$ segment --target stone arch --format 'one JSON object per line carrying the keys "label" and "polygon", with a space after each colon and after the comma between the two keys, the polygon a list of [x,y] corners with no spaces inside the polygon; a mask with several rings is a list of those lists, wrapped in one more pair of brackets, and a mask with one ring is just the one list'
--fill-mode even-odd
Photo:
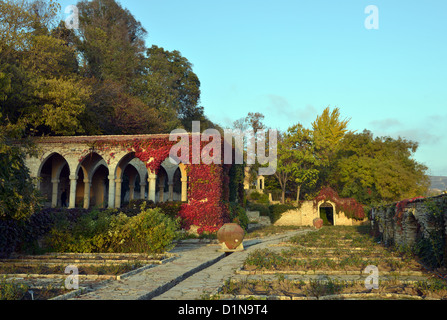
{"label": "stone arch", "polygon": [[131,201],[136,199],[135,192],[140,192],[140,181],[142,181],[140,174],[135,166],[132,162],[128,162],[130,163],[124,168],[122,176],[122,182],[123,180],[121,191],[121,204],[128,203]]}
{"label": "stone arch", "polygon": [[161,203],[166,202],[169,198],[169,194],[167,197],[164,193],[169,192],[169,178],[168,173],[164,166],[162,165],[161,165],[157,175],[156,186],[157,187],[156,192],[156,199]]}
{"label": "stone arch", "polygon": [[64,206],[62,196],[68,187],[70,172],[69,164],[63,155],[56,152],[48,152],[43,158],[38,168],[36,177],[40,180],[37,186],[41,193],[47,201],[47,205],[53,207]]}
{"label": "stone arch", "polygon": [[329,225],[331,225],[335,226],[336,224],[336,208],[335,204],[330,201],[321,201],[318,205],[318,210],[317,212],[320,218],[322,218],[325,222],[325,224],[329,223]]}
{"label": "stone arch", "polygon": [[90,189],[91,191],[88,198],[89,200],[89,205],[96,207],[103,208],[110,206],[109,201],[109,170],[106,163],[101,161],[96,165],[91,173],[90,180]]}
{"label": "stone arch", "polygon": [[[75,194],[70,193],[70,207],[74,208],[77,204],[83,206],[84,209],[89,209],[92,203],[96,206],[102,207],[106,203],[102,194],[104,190],[102,183],[98,184],[98,177],[93,184],[93,178],[99,168],[104,167],[109,170],[108,164],[100,154],[95,152],[90,152],[79,161],[76,167],[75,174],[70,177],[72,187],[75,187]],[[92,197],[94,198],[92,202]]]}
{"label": "stone arch", "polygon": [[[168,157],[161,165],[167,173],[168,179],[168,186],[169,190],[168,191],[169,201],[173,201],[178,200],[184,202],[188,201],[187,193],[188,187],[188,176],[185,164],[181,163],[177,165],[171,162]],[[180,194],[179,199],[177,199],[175,190],[176,184],[181,184],[180,190]]]}
{"label": "stone arch", "polygon": [[[140,192],[140,199],[146,199],[146,190],[148,195],[148,199],[155,202],[155,190],[156,186],[155,181],[157,176],[151,172],[149,170],[143,162],[135,156],[135,152],[130,152],[122,155],[111,170],[112,173],[109,178],[114,179],[115,185],[114,195],[115,203],[115,207],[118,209],[126,198],[126,192],[129,192],[129,201],[131,197],[131,193],[134,200],[135,196],[134,194],[135,189]],[[132,166],[135,170],[131,169],[125,170]],[[125,182],[124,191],[123,190],[123,182]],[[135,186],[135,185],[139,180],[139,185]],[[126,172],[131,175],[126,176]],[[113,196],[111,192],[109,196]]]}
{"label": "stone arch", "polygon": [[172,193],[172,197],[174,201],[181,201],[182,197],[182,174],[180,168],[177,168],[177,169],[174,175],[173,180]]}

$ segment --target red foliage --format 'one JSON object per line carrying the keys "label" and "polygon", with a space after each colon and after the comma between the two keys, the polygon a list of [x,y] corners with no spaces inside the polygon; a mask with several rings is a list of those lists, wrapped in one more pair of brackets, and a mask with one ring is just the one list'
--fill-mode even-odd
{"label": "red foliage", "polygon": [[[194,164],[185,166],[188,173],[188,202],[182,205],[178,215],[182,218],[184,228],[189,230],[190,226],[195,225],[199,227],[198,232],[217,232],[225,223],[229,222],[229,210],[228,205],[225,201],[229,200],[229,166],[210,164],[212,165],[198,164]],[[96,142],[95,147],[99,150],[108,151],[111,146],[118,146],[129,152],[135,152],[135,157],[145,163],[148,169],[157,174],[162,163],[169,157],[171,148],[177,143],[171,141],[166,137],[162,138],[139,139],[124,141],[104,141]],[[201,142],[200,146],[200,150],[209,143]],[[190,151],[189,158],[192,164],[192,148],[190,147]],[[192,145],[192,139],[190,136],[190,146]]]}
{"label": "red foliage", "polygon": [[416,198],[409,199],[405,199],[401,201],[396,204],[396,213],[394,218],[396,222],[401,228],[402,229],[403,228],[402,221],[405,209],[409,203],[413,203],[415,201],[419,199],[424,199],[424,197],[414,197]]}
{"label": "red foliage", "polygon": [[224,179],[226,175],[224,167],[212,164],[210,165],[192,165],[188,167],[189,185],[189,193],[188,195],[189,203],[183,205],[180,211],[180,216],[182,217],[186,230],[192,225],[200,226],[198,233],[207,232],[217,232],[225,223],[229,222],[229,207],[223,200],[228,200],[224,193]]}
{"label": "red foliage", "polygon": [[363,205],[359,203],[356,199],[350,198],[340,198],[336,191],[329,187],[326,187],[321,190],[319,194],[314,200],[314,207],[317,207],[320,202],[325,201],[331,201],[335,203],[337,212],[344,212],[347,217],[353,219],[357,220],[361,220],[365,219],[365,214],[364,210]]}

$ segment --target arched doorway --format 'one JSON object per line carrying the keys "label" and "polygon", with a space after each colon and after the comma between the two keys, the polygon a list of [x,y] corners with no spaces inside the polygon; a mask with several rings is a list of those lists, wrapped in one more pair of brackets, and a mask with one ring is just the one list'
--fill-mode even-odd
{"label": "arched doorway", "polygon": [[326,202],[322,204],[321,204],[319,208],[319,210],[320,218],[324,221],[324,225],[329,226],[334,226],[335,224],[335,210],[333,204]]}
{"label": "arched doorway", "polygon": [[68,163],[63,156],[57,153],[53,153],[43,161],[39,169],[38,176],[40,179],[39,189],[41,194],[45,200],[45,206],[55,208],[63,205],[61,197],[63,193],[67,196],[70,184],[69,175],[70,177],[70,172]]}
{"label": "arched doorway", "polygon": [[126,206],[131,201],[136,199],[136,192],[139,196],[140,192],[140,182],[139,173],[137,169],[130,163],[125,167],[122,178],[121,197],[121,205]]}
{"label": "arched doorway", "polygon": [[88,209],[93,206],[104,208],[107,203],[108,196],[104,195],[108,189],[108,182],[107,180],[109,171],[107,163],[102,156],[95,152],[91,152],[82,159],[77,168],[76,174],[77,180],[76,184],[75,205],[77,207],[83,207],[84,209]]}
{"label": "arched doorway", "polygon": [[167,202],[169,199],[169,178],[167,173],[163,166],[161,166],[159,170],[157,175],[156,186],[157,186],[156,193],[156,198],[160,203]]}
{"label": "arched doorway", "polygon": [[105,208],[108,206],[108,200],[109,178],[108,180],[109,173],[109,169],[101,163],[94,171],[92,174],[90,200],[90,204],[92,207]]}
{"label": "arched doorway", "polygon": [[178,168],[175,172],[173,178],[172,197],[174,201],[182,201],[182,174],[180,168]]}

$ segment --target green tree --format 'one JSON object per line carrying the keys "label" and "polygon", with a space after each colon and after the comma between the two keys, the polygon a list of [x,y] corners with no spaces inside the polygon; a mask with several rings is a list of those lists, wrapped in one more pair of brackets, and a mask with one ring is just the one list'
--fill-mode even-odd
{"label": "green tree", "polygon": [[332,179],[336,184],[341,196],[346,197],[352,197],[364,204],[370,205],[382,202],[392,202],[419,196],[425,196],[428,189],[429,183],[426,173],[427,168],[412,158],[418,148],[418,144],[401,138],[395,139],[388,137],[380,137],[374,138],[372,133],[366,130],[362,133],[348,133],[340,144],[335,163]]}
{"label": "green tree", "polygon": [[94,78],[83,80],[91,89],[91,97],[87,103],[85,112],[81,117],[82,124],[88,134],[93,135],[147,134],[166,133],[166,126],[157,109],[148,106],[137,97],[130,95],[121,84],[111,80],[102,81]]}
{"label": "green tree", "polygon": [[83,87],[77,74],[77,62],[75,48],[67,44],[66,40],[54,37],[50,31],[58,11],[60,7],[51,1],[41,1],[27,2],[22,0],[5,2],[0,5],[2,16],[2,21],[0,29],[0,54],[2,58],[1,71],[1,109],[3,116],[14,124],[26,124],[29,132],[34,132],[40,134],[57,134],[70,135],[84,132],[79,116],[84,112],[86,100],[90,97],[88,88]]}
{"label": "green tree", "polygon": [[341,140],[348,131],[347,128],[349,123],[351,119],[344,118],[342,121],[339,108],[335,108],[331,111],[329,106],[323,112],[312,124],[313,132],[316,141],[322,144],[325,142],[325,146],[330,150],[334,148]]}
{"label": "green tree", "polygon": [[144,41],[147,32],[131,13],[114,0],[96,0],[90,1],[84,0],[77,3],[79,11],[79,28],[77,32],[78,38],[78,47],[81,53],[83,63],[82,67],[84,74],[88,77],[92,77],[102,80],[110,80],[124,85],[127,89],[131,88],[134,78],[140,74],[146,48]]}
{"label": "green tree", "polygon": [[278,142],[278,164],[277,171],[275,175],[279,182],[282,190],[282,203],[285,203],[285,193],[288,181],[294,181],[297,185],[297,202],[299,201],[301,188],[303,185],[312,186],[316,184],[318,177],[318,160],[315,156],[315,145],[313,139],[312,131],[304,128],[300,123],[289,128],[280,138]]}
{"label": "green tree", "polygon": [[30,176],[29,171],[25,164],[25,159],[27,154],[34,154],[34,149],[31,143],[27,142],[20,146],[15,142],[23,137],[24,128],[6,123],[0,126],[0,219],[6,219],[25,220],[31,216],[39,207],[39,201],[38,194],[34,187],[34,184]]}
{"label": "green tree", "polygon": [[199,78],[193,71],[191,63],[177,51],[169,51],[154,45],[146,51],[147,57],[144,61],[144,69],[141,79],[137,79],[139,83],[135,85],[134,93],[145,103],[149,106],[158,110],[167,127],[166,130],[169,132],[176,128],[183,127],[188,131],[192,131],[192,121],[203,121],[210,125],[209,120],[205,117],[203,107],[199,105],[201,92]]}
{"label": "green tree", "polygon": [[320,188],[331,184],[330,176],[334,169],[334,158],[338,147],[348,130],[350,119],[346,118],[341,120],[340,108],[335,108],[331,111],[330,107],[327,107],[316,119],[312,124],[313,134],[315,145],[315,151],[319,160],[319,167],[320,175],[318,183]]}

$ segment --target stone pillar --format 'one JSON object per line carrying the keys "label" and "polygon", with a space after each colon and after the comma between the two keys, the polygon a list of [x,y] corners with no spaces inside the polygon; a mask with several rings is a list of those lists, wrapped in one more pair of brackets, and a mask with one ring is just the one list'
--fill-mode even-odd
{"label": "stone pillar", "polygon": [[187,196],[187,178],[182,178],[181,180],[182,184],[181,193],[181,200],[182,202],[186,202],[188,201]]}
{"label": "stone pillar", "polygon": [[163,185],[160,181],[159,190],[159,202],[162,202],[160,203],[164,202],[164,182]]}
{"label": "stone pillar", "polygon": [[129,180],[129,201],[130,201],[134,200],[135,182],[135,177],[137,176],[131,176]]}
{"label": "stone pillar", "polygon": [[155,197],[156,191],[156,180],[157,176],[154,174],[149,174],[148,182],[149,182],[148,200],[150,200],[154,201],[154,204],[156,201],[156,195]]}
{"label": "stone pillar", "polygon": [[169,184],[169,201],[173,201],[174,185],[171,181]]}
{"label": "stone pillar", "polygon": [[76,192],[78,176],[70,176],[70,188],[69,205],[68,209],[74,209],[76,206]]}
{"label": "stone pillar", "polygon": [[115,177],[114,175],[110,175],[108,176],[109,182],[109,187],[108,204],[108,208],[114,209],[115,207]]}
{"label": "stone pillar", "polygon": [[91,185],[91,181],[87,179],[85,179],[84,182],[84,209],[89,209],[90,207],[90,197]]}
{"label": "stone pillar", "polygon": [[56,208],[58,204],[59,197],[59,193],[58,191],[60,180],[54,179],[56,180],[52,180],[52,208]]}
{"label": "stone pillar", "polygon": [[121,206],[121,193],[122,179],[116,179],[115,182],[116,183],[115,188],[115,208],[120,208]]}
{"label": "stone pillar", "polygon": [[146,185],[146,183],[145,182],[141,182],[140,185],[140,198],[141,200],[145,200],[146,199],[145,195],[146,189],[145,191]]}

